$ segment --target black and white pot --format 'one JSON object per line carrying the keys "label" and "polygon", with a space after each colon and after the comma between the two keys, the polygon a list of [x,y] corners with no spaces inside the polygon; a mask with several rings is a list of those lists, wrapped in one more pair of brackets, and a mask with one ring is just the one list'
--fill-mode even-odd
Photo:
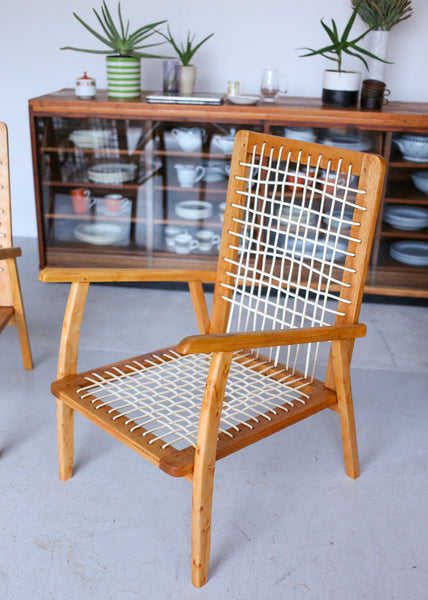
{"label": "black and white pot", "polygon": [[358,104],[358,99],[361,81],[361,73],[348,71],[325,70],[323,79],[322,104],[326,106],[339,107],[356,107]]}

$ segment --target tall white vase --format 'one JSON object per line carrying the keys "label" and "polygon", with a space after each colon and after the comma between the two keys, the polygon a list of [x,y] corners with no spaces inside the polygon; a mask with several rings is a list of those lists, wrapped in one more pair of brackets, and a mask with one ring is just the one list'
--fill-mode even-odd
{"label": "tall white vase", "polygon": [[[388,60],[388,55],[389,31],[375,30],[368,34],[369,44],[368,50],[376,56],[385,60]],[[368,57],[367,60],[369,68],[368,75],[369,78],[385,82],[385,75],[387,64],[378,60]]]}
{"label": "tall white vase", "polygon": [[179,70],[178,87],[180,95],[189,95],[193,94],[196,80],[196,66],[192,65],[184,66],[180,64]]}

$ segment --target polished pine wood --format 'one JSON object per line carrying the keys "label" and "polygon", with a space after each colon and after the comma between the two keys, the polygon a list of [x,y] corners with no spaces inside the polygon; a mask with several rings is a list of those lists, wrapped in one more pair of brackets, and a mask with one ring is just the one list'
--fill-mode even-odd
{"label": "polished pine wood", "polygon": [[[61,479],[67,479],[72,473],[73,431],[72,415],[75,410],[168,474],[189,479],[193,487],[192,520],[192,582],[199,587],[207,582],[211,543],[213,483],[216,461],[259,441],[268,436],[328,408],[336,409],[340,422],[346,473],[353,478],[359,477],[359,467],[349,370],[355,338],[365,336],[366,327],[358,322],[365,280],[383,182],[384,161],[377,156],[325,148],[322,153],[334,161],[341,157],[344,165],[352,162],[361,189],[367,190],[358,200],[363,207],[357,228],[359,242],[351,241],[345,265],[344,284],[341,288],[339,302],[341,307],[332,326],[269,331],[252,331],[241,333],[225,333],[229,315],[233,265],[237,255],[236,238],[240,216],[247,200],[239,191],[245,190],[244,173],[254,146],[261,147],[264,143],[278,152],[283,144],[296,157],[300,152],[303,157],[318,153],[318,147],[262,134],[239,132],[235,145],[216,280],[211,318],[203,294],[203,282],[214,280],[214,273],[210,271],[170,271],[172,281],[188,281],[200,335],[188,336],[176,346],[77,374],[78,343],[89,282],[142,281],[155,277],[167,281],[168,271],[101,269],[45,269],[40,276],[42,281],[68,281],[72,283],[64,320],[57,379],[51,386],[58,403],[58,429]],[[77,391],[87,384],[87,377],[102,376],[107,379],[114,377],[111,371],[126,372],[134,359],[143,366],[153,366],[158,357],[173,352],[181,354],[201,353],[211,357],[208,375],[202,397],[196,448],[191,445],[180,450],[167,446],[151,432],[131,421],[109,406],[94,398],[82,398]],[[305,379],[303,374],[295,373],[297,380],[288,384],[295,388],[304,385],[305,403],[295,402],[256,422],[248,420],[247,425],[219,432],[219,425],[231,360],[245,362],[245,368],[257,370],[261,368],[278,382],[284,381],[283,365],[267,364],[265,357],[247,353],[249,349],[311,342],[331,341],[331,348],[325,381]]]}
{"label": "polished pine wood", "polygon": [[8,324],[16,325],[18,333],[24,368],[28,370],[33,369],[33,364],[19,278],[16,262],[16,258],[21,256],[21,248],[13,247],[12,234],[10,187],[8,140],[8,133],[6,123],[0,123],[0,232],[1,236],[0,241],[0,302],[1,306],[0,323],[0,331]]}

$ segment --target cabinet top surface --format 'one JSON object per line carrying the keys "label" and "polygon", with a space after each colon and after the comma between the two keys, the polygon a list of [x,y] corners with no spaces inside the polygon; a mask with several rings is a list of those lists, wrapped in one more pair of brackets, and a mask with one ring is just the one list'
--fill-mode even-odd
{"label": "cabinet top surface", "polygon": [[48,116],[52,114],[82,118],[96,114],[108,118],[123,118],[167,120],[216,120],[235,122],[263,122],[294,125],[342,126],[349,125],[368,129],[391,130],[407,130],[411,129],[428,130],[428,103],[392,101],[380,111],[368,111],[357,108],[348,109],[323,107],[320,98],[294,97],[285,97],[274,103],[260,102],[256,105],[246,106],[234,105],[226,101],[220,106],[202,105],[155,104],[146,102],[146,95],[150,92],[142,92],[139,99],[127,100],[108,99],[106,90],[98,90],[96,97],[88,99],[77,98],[73,89],[64,89],[29,100],[29,106],[34,113]]}

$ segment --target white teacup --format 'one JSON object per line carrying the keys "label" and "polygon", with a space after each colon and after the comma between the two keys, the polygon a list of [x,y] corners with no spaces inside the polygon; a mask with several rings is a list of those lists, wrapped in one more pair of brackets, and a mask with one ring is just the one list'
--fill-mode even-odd
{"label": "white teacup", "polygon": [[124,198],[121,194],[109,194],[104,197],[105,207],[107,212],[112,214],[117,213],[124,209],[128,203],[128,199]]}
{"label": "white teacup", "polygon": [[168,247],[173,248],[175,247],[175,238],[178,234],[183,233],[187,233],[186,231],[182,229],[182,227],[174,225],[168,225],[164,228],[165,242],[165,243]]}
{"label": "white teacup", "polygon": [[203,178],[207,170],[201,165],[197,166],[189,164],[176,164],[175,167],[177,174],[179,185],[184,188],[191,188],[199,181]]}
{"label": "white teacup", "polygon": [[199,244],[197,240],[194,240],[190,234],[184,232],[179,234],[175,236],[174,240],[174,244],[175,252],[179,254],[189,254],[193,250],[198,248]]}
{"label": "white teacup", "polygon": [[214,233],[213,231],[205,229],[201,229],[196,233],[196,237],[199,245],[199,249],[202,251],[211,251],[220,241],[220,236]]}
{"label": "white teacup", "polygon": [[230,96],[237,96],[242,95],[244,88],[244,84],[239,82],[240,81],[228,81],[227,95]]}
{"label": "white teacup", "polygon": [[202,146],[203,138],[205,135],[205,130],[200,128],[178,128],[172,130],[172,134],[176,137],[179,145],[182,150],[186,152],[202,152]]}

